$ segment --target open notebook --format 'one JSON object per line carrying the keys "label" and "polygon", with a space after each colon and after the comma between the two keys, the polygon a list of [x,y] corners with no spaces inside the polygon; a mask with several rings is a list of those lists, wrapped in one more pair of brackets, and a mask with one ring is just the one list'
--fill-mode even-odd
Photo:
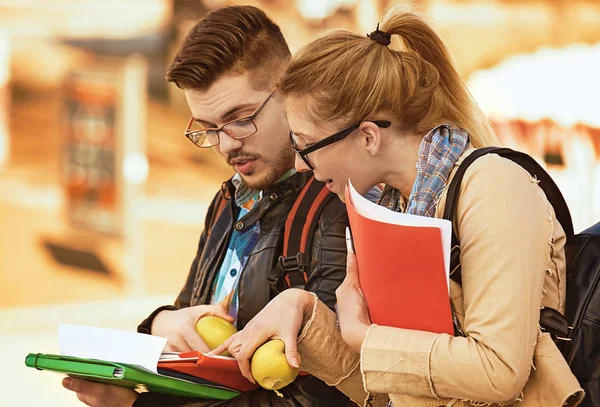
{"label": "open notebook", "polygon": [[160,337],[133,332],[77,325],[59,324],[59,343],[60,355],[39,353],[31,353],[27,355],[25,363],[28,367],[57,372],[89,380],[162,393],[223,400],[235,397],[242,391],[250,390],[259,387],[243,377],[234,358],[219,356],[209,356],[196,351],[183,354],[161,353],[167,340]]}

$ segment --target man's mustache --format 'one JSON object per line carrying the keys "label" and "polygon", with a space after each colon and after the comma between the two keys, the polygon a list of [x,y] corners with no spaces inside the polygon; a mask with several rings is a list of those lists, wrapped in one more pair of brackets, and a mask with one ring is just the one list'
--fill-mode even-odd
{"label": "man's mustache", "polygon": [[227,155],[227,161],[229,165],[233,165],[232,161],[237,158],[242,158],[250,160],[254,160],[259,158],[259,155],[254,153],[246,152],[241,150],[237,150],[232,152]]}

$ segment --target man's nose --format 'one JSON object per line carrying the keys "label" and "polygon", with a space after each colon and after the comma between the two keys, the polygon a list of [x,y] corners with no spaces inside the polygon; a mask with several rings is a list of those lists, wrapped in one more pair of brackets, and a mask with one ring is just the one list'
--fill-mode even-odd
{"label": "man's nose", "polygon": [[223,131],[220,131],[218,137],[219,135],[219,145],[220,151],[224,154],[228,154],[236,150],[240,149],[243,145],[242,140],[231,137],[230,135]]}
{"label": "man's nose", "polygon": [[304,172],[311,171],[311,170],[301,157],[296,153],[295,156],[295,167],[298,172]]}

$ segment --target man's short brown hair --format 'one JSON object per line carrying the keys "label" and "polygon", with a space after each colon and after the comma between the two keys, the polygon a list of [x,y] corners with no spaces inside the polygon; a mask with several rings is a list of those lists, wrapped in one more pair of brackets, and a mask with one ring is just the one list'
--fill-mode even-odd
{"label": "man's short brown hair", "polygon": [[222,76],[249,73],[251,84],[254,89],[261,90],[273,87],[277,79],[276,73],[281,71],[285,61],[290,55],[289,48],[278,25],[273,22],[262,10],[252,6],[229,6],[210,12],[197,23],[189,32],[167,73],[166,80],[173,82],[180,88],[202,91],[207,89]]}

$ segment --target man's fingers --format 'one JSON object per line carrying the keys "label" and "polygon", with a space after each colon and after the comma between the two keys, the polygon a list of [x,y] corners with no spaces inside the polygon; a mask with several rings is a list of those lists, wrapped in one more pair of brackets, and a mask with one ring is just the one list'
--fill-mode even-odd
{"label": "man's fingers", "polygon": [[183,338],[192,350],[196,350],[205,353],[210,351],[207,345],[206,345],[193,326],[184,326],[181,330],[181,334]]}
{"label": "man's fingers", "polygon": [[62,382],[63,386],[68,389],[75,392],[86,392],[84,393],[90,392],[93,387],[94,386],[90,386],[97,383],[90,382],[80,379],[69,377],[65,377]]}
{"label": "man's fingers", "polygon": [[64,387],[76,393],[78,399],[87,405],[92,406],[95,400],[100,398],[103,391],[103,384],[97,383],[75,378],[68,377],[63,379],[62,383]]}
{"label": "man's fingers", "polygon": [[206,315],[211,315],[219,317],[228,321],[229,322],[233,322],[234,318],[230,315],[229,315],[227,311],[223,305],[221,305],[212,310],[205,314]]}
{"label": "man's fingers", "polygon": [[180,336],[179,336],[175,339],[169,339],[165,347],[164,351],[167,352],[187,352],[193,350],[187,342]]}

